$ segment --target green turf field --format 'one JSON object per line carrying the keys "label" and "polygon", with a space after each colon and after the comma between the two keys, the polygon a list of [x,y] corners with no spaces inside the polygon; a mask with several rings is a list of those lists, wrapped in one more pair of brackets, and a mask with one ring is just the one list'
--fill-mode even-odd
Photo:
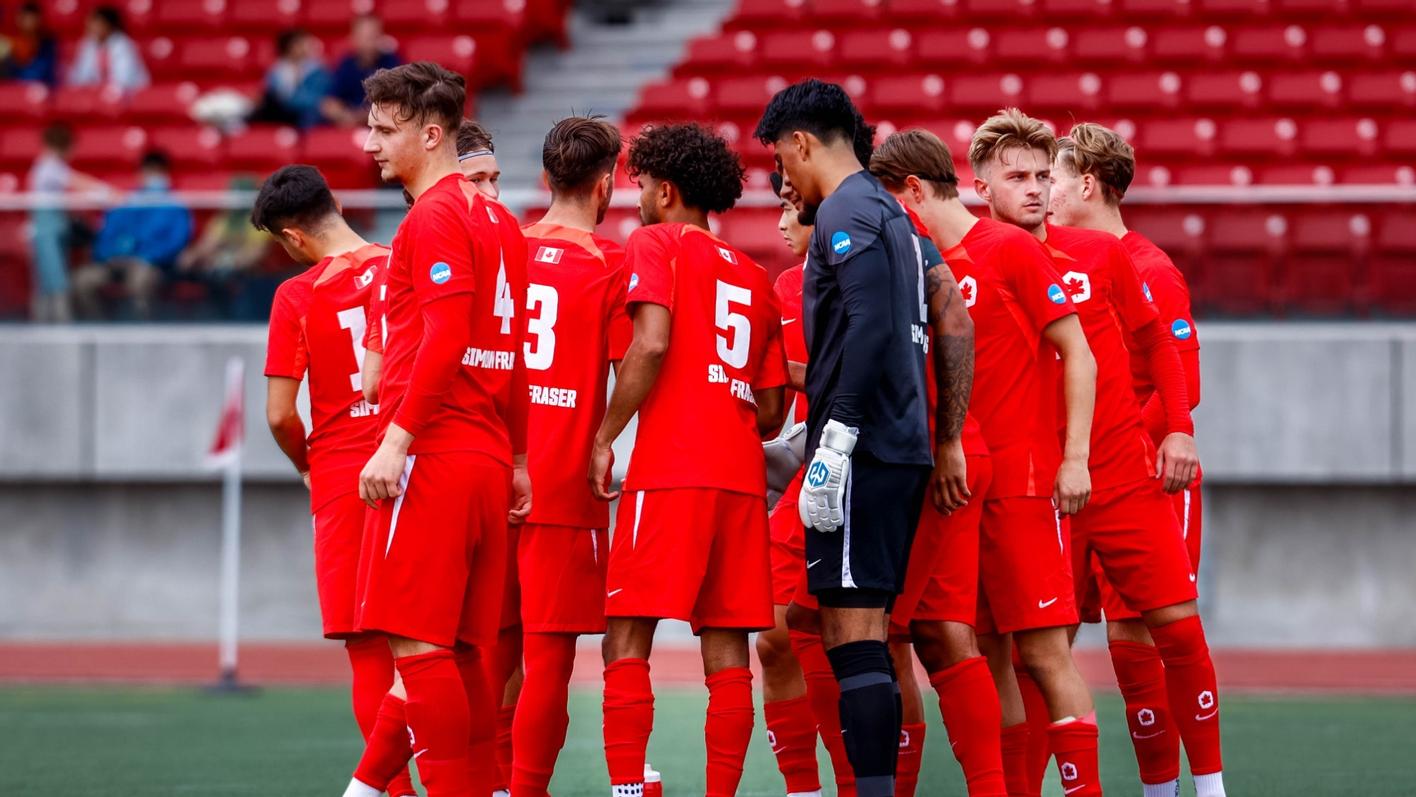
{"label": "green turf field", "polygon": [[[45,797],[183,795],[339,795],[361,748],[342,692],[334,689],[269,689],[250,696],[217,696],[186,689],[47,687],[0,687],[0,794]],[[1416,737],[1416,701],[1408,699],[1227,697],[1224,707],[1228,791],[1237,797],[1268,795],[1410,795],[1416,792],[1411,740]],[[660,691],[656,728],[649,752],[652,763],[665,774],[666,794],[685,797],[702,793],[702,693],[692,690]],[[573,697],[571,732],[551,791],[558,797],[603,796],[609,791],[601,752],[598,695],[581,690]],[[1101,698],[1103,779],[1113,794],[1138,794],[1133,760],[1114,696]],[[932,719],[920,796],[962,794],[962,782],[936,718]],[[759,726],[749,756],[741,795],[783,795],[782,785]],[[1060,795],[1060,789],[1049,785],[1048,795]]]}

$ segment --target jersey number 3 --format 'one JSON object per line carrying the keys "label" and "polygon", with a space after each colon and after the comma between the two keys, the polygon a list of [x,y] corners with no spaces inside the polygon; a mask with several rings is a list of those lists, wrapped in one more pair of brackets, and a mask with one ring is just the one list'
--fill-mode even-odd
{"label": "jersey number 3", "polygon": [[752,303],[752,291],[718,280],[716,286],[715,323],[719,332],[716,338],[716,351],[721,360],[730,367],[741,369],[747,366],[751,335],[750,321],[748,317],[733,310],[733,305],[750,307]]}
{"label": "jersey number 3", "polygon": [[543,371],[549,369],[553,363],[556,343],[554,328],[558,315],[558,293],[554,287],[530,283],[527,290],[527,308],[530,313],[527,320],[528,338],[524,345],[524,354],[526,367],[531,370]]}

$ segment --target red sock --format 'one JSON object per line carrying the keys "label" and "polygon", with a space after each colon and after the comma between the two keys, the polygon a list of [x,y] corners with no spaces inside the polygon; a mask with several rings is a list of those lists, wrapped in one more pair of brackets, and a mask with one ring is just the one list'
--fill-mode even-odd
{"label": "red sock", "polygon": [[[345,645],[352,669],[352,700],[354,716],[367,743],[374,730],[381,707],[393,682],[394,665],[393,657],[386,638],[374,635],[366,635],[345,641]],[[416,795],[407,769],[405,761],[399,772],[386,785],[385,791],[394,797]],[[406,736],[406,724],[401,700],[398,700],[399,736]]]}
{"label": "red sock", "polygon": [[855,797],[854,773],[846,754],[841,734],[839,701],[840,697],[839,686],[818,635],[790,630],[791,646],[802,668],[807,686],[808,696],[821,738],[827,749],[833,770],[839,797]]}
{"label": "red sock", "polygon": [[768,741],[776,758],[778,767],[784,779],[787,794],[817,791],[821,789],[816,754],[817,728],[809,699],[803,696],[794,699],[765,702],[763,708]]}
{"label": "red sock", "polygon": [[567,711],[569,681],[572,675],[576,640],[575,635],[527,633],[524,642],[525,675],[513,724],[513,746],[512,791],[520,797],[548,797],[547,790],[558,755],[564,745],[569,719]]}
{"label": "red sock", "polygon": [[1098,763],[1098,732],[1094,712],[1085,717],[1050,726],[1048,732],[1049,744],[1056,759],[1064,791],[1070,797],[1089,797],[1102,795]]}
{"label": "red sock", "polygon": [[467,695],[451,650],[440,649],[432,652],[396,659],[396,665],[407,692],[406,716],[420,777],[430,797],[454,796],[463,797],[473,789],[467,771],[468,741],[471,725]]}
{"label": "red sock", "polygon": [[513,724],[517,706],[514,704],[510,706],[501,706],[497,712],[496,735],[496,756],[498,775],[495,790],[509,790],[513,763]]}
{"label": "red sock", "polygon": [[1007,794],[1000,737],[1001,709],[998,697],[986,659],[980,656],[965,660],[931,675],[930,682],[938,693],[941,714],[956,758],[965,774],[969,797],[1003,797]]}
{"label": "red sock", "polygon": [[1217,680],[1200,618],[1196,615],[1150,630],[1164,667],[1172,715],[1180,732],[1192,773],[1197,776],[1222,772],[1222,760]]}
{"label": "red sock", "polygon": [[507,685],[522,663],[522,627],[518,624],[500,629],[495,647],[484,654],[488,683],[497,711],[495,723],[492,730],[493,759],[496,769],[492,776],[493,789],[506,790],[510,781],[512,761],[511,746],[511,719],[509,714],[504,718],[501,711],[514,712],[515,703],[509,708],[503,705]]}
{"label": "red sock", "polygon": [[922,756],[927,726],[923,723],[910,723],[902,726],[896,769],[896,780],[895,793],[896,797],[914,797],[916,790],[922,762]]}
{"label": "red sock", "polygon": [[1126,719],[1137,761],[1142,784],[1162,784],[1179,778],[1180,737],[1171,717],[1166,681],[1166,670],[1155,646],[1128,641],[1111,641],[1109,646],[1112,663],[1125,704]]}
{"label": "red sock", "polygon": [[386,791],[394,797],[416,794],[411,788],[411,779],[407,790],[397,791],[395,785],[408,777],[408,762],[412,754],[405,708],[405,701],[390,694],[386,694],[377,710],[375,722],[366,738],[366,746],[353,776],[366,785]]}
{"label": "red sock", "polygon": [[706,677],[705,681],[709,694],[705,726],[706,758],[706,797],[732,797],[737,794],[754,723],[753,708],[752,675],[748,667],[735,667],[722,670]]}
{"label": "red sock", "polygon": [[1000,736],[1000,747],[1004,765],[1004,775],[1007,793],[1011,797],[1030,797],[1027,758],[1030,730],[1027,722],[1001,728]]}
{"label": "red sock", "polygon": [[1028,672],[1017,665],[1015,660],[1015,673],[1024,704],[1027,722],[1030,729],[1026,759],[1029,795],[1036,797],[1041,794],[1042,785],[1051,755],[1048,739],[1048,728],[1051,723],[1051,714],[1044,696],[1039,687]]}
{"label": "red sock", "polygon": [[462,680],[465,696],[471,718],[468,737],[466,766],[471,785],[476,795],[490,795],[498,776],[495,745],[496,739],[495,717],[499,698],[491,685],[486,661],[488,654],[483,648],[473,647],[460,650],[456,656]]}
{"label": "red sock", "polygon": [[606,762],[612,786],[643,782],[646,751],[654,720],[654,698],[650,676],[649,662],[645,659],[620,659],[606,666],[604,674],[603,722]]}

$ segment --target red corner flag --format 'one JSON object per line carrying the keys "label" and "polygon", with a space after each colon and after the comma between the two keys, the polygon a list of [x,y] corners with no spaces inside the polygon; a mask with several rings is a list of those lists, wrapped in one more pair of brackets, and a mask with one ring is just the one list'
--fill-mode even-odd
{"label": "red corner flag", "polygon": [[215,467],[229,464],[239,456],[244,430],[244,360],[239,357],[232,357],[227,363],[224,400],[215,438],[208,453],[207,459],[210,466]]}

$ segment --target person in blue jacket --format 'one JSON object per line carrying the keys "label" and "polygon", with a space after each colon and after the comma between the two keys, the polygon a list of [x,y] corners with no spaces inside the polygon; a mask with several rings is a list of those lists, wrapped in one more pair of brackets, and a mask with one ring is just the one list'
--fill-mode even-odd
{"label": "person in blue jacket", "polygon": [[101,291],[110,282],[121,282],[137,318],[146,319],[151,317],[154,298],[164,279],[171,274],[179,255],[192,239],[193,221],[190,211],[173,197],[170,184],[170,161],[165,153],[154,150],[146,153],[140,163],[141,186],[121,204],[106,212],[91,252],[92,262],[76,271],[73,277],[76,303],[80,314],[87,318],[98,318],[102,315]]}

